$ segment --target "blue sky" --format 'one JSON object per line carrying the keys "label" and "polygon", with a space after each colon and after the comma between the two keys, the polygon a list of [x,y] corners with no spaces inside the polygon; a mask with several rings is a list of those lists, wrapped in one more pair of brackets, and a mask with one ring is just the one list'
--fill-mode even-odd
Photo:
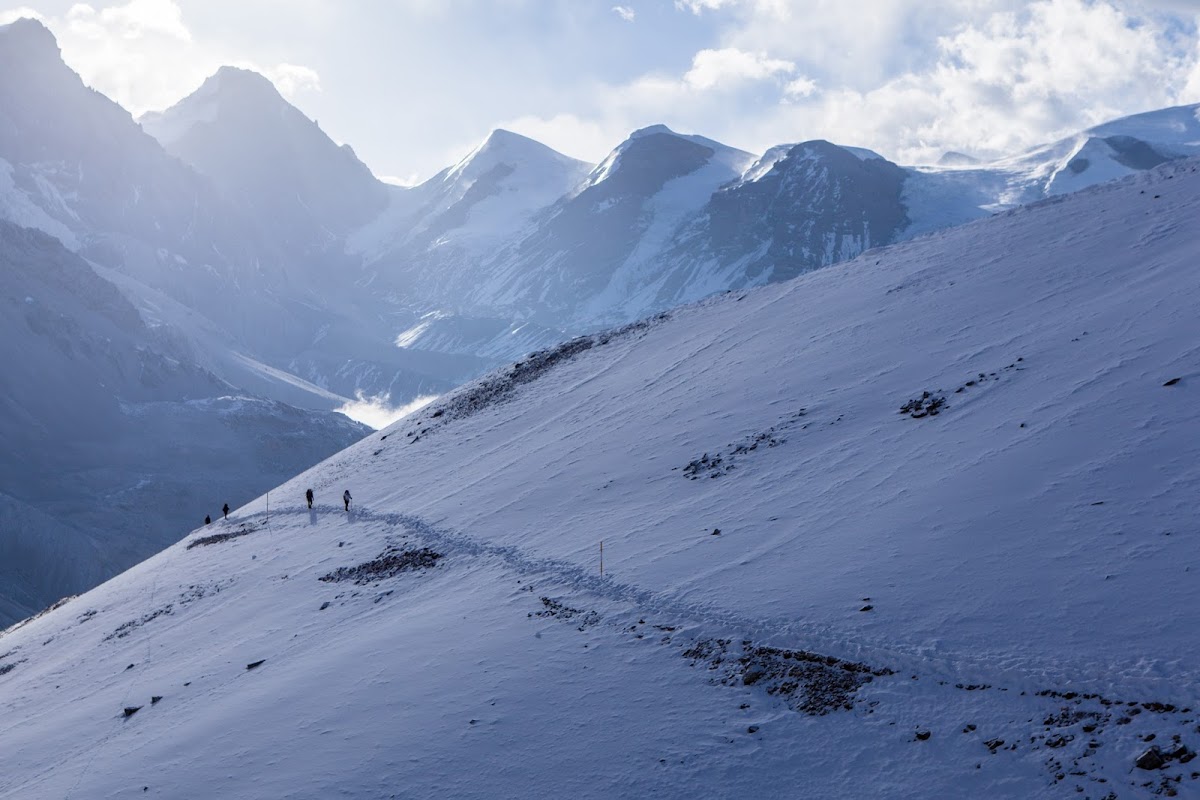
{"label": "blue sky", "polygon": [[0,4],[0,23],[23,14],[40,16],[57,35],[65,58],[88,83],[137,113],[171,105],[224,63],[255,68],[272,77],[287,97],[339,141],[348,142],[377,174],[405,181],[428,177],[459,158],[496,126],[530,135],[572,156],[597,161],[633,129],[660,122],[756,152],[774,144],[818,138],[871,148],[906,164],[930,161],[949,148],[987,157],[1011,152],[1119,115],[1200,100],[1200,53],[1196,34],[1200,3],[1185,0],[749,0],[266,0],[121,0],[85,4],[61,0]]}

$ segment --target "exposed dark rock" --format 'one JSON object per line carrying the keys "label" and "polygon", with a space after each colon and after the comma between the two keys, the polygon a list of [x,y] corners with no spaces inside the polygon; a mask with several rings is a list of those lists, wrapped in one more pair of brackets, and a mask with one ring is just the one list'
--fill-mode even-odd
{"label": "exposed dark rock", "polygon": [[1145,770],[1158,770],[1165,766],[1167,762],[1159,748],[1156,746],[1152,746],[1138,757],[1135,762],[1135,767]]}
{"label": "exposed dark rock", "polygon": [[924,391],[921,397],[910,399],[899,409],[899,413],[907,415],[914,419],[919,419],[937,415],[949,407],[943,394]]}
{"label": "exposed dark rock", "polygon": [[124,717],[128,718],[138,712],[143,706],[127,706],[123,710]]}
{"label": "exposed dark rock", "polygon": [[1162,386],[1167,387],[1173,386],[1177,384],[1181,381],[1181,377],[1176,377],[1166,381]]}
{"label": "exposed dark rock", "polygon": [[584,611],[567,606],[560,602],[547,597],[541,597],[540,600],[544,607],[542,611],[537,612],[537,616],[561,619],[565,621],[574,622],[577,618],[579,622],[577,629],[583,631],[600,621],[600,616],[594,611]]}
{"label": "exposed dark rock", "polygon": [[246,670],[251,670],[255,669],[265,663],[265,658],[248,664],[246,666]]}
{"label": "exposed dark rock", "polygon": [[353,567],[341,567],[318,579],[324,582],[339,582],[349,580],[361,585],[389,578],[404,572],[432,568],[444,556],[428,548],[404,550],[391,546],[379,556],[372,560]]}
{"label": "exposed dark rock", "polygon": [[924,741],[928,740],[931,736],[931,731],[925,730],[919,730],[915,732],[915,736],[916,740],[920,741]]}
{"label": "exposed dark rock", "polygon": [[191,541],[187,546],[188,551],[189,550],[199,546],[205,546],[217,544],[233,540],[253,533],[256,530],[251,526],[244,526],[236,531],[221,533],[200,537]]}
{"label": "exposed dark rock", "polygon": [[867,665],[805,651],[756,646],[750,641],[742,641],[742,654],[734,660],[729,655],[730,639],[704,639],[696,642],[683,652],[684,657],[691,659],[693,666],[706,665],[708,669],[722,672],[717,681],[725,685],[753,685],[763,687],[769,695],[780,697],[794,710],[813,715],[823,715],[835,710],[853,708],[854,695],[861,686],[876,677],[893,674],[891,670],[871,668]]}

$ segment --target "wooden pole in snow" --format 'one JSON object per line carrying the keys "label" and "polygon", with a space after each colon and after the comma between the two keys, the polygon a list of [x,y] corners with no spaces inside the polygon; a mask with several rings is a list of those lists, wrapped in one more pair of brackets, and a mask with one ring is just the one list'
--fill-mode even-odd
{"label": "wooden pole in snow", "polygon": [[604,577],[604,562],[603,557],[604,555],[603,542],[601,539],[600,544],[600,577]]}

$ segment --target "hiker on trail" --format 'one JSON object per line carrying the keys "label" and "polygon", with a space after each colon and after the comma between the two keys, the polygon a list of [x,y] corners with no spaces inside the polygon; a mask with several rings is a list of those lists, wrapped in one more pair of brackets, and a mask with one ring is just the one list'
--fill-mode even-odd
{"label": "hiker on trail", "polygon": [[348,512],[350,503],[352,498],[350,492],[346,489],[343,494],[343,499],[346,511]]}
{"label": "hiker on trail", "polygon": [[204,521],[206,526],[207,525],[211,524],[211,519],[209,515],[206,515],[206,516]]}
{"label": "hiker on trail", "polygon": [[310,487],[306,492],[306,497],[308,508],[311,509],[313,505],[314,495],[313,491]]}
{"label": "hiker on trail", "polygon": [[228,504],[226,503],[225,503],[222,510],[223,512],[224,518],[227,519],[228,515],[230,509]]}

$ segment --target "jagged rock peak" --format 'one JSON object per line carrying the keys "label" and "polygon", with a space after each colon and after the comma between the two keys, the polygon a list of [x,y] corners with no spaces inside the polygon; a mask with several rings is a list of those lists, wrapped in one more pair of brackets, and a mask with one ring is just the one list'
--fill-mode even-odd
{"label": "jagged rock peak", "polygon": [[237,93],[242,94],[253,93],[282,99],[276,87],[267,77],[253,70],[231,66],[222,66],[211,76],[203,84],[200,91],[218,93]]}
{"label": "jagged rock peak", "polygon": [[54,35],[40,20],[29,17],[22,17],[6,25],[0,25],[0,48],[10,53],[31,56],[49,57],[57,61],[61,59],[59,46]]}

